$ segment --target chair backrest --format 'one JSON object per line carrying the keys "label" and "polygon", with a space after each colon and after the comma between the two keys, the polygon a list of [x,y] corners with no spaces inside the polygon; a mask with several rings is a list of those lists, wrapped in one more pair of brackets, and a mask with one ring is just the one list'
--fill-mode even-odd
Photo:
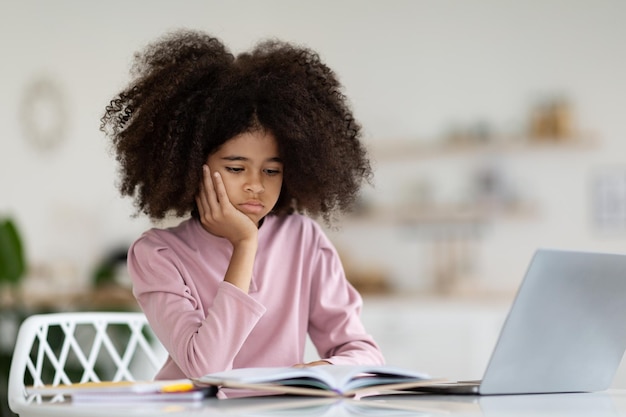
{"label": "chair backrest", "polygon": [[29,385],[40,386],[96,381],[145,380],[152,379],[163,363],[167,353],[152,332],[143,313],[135,312],[74,312],[33,315],[27,318],[20,326],[10,368],[8,395],[9,405],[12,411],[19,413],[20,409],[32,400],[27,399],[25,387]]}

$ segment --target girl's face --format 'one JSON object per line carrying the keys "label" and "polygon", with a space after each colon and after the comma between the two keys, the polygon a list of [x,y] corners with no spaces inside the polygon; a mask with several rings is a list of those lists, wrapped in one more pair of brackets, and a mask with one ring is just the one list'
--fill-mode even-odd
{"label": "girl's face", "polygon": [[279,198],[283,180],[283,164],[279,153],[278,144],[273,134],[263,130],[243,133],[228,140],[215,152],[208,157],[207,163],[212,173],[218,171],[222,177],[230,202],[240,211],[246,215],[258,225],[260,220],[270,212]]}

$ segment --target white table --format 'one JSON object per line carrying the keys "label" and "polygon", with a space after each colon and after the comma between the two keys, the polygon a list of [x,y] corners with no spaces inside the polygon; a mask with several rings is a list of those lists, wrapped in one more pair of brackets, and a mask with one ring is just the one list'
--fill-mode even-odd
{"label": "white table", "polygon": [[520,416],[561,416],[610,417],[626,415],[626,390],[611,390],[597,393],[496,396],[477,397],[473,396],[450,396],[415,394],[370,397],[359,400],[345,399],[331,399],[304,397],[253,397],[233,399],[221,399],[211,398],[200,402],[180,403],[88,404],[74,405],[69,402],[32,404],[20,416],[59,417],[146,416],[269,416],[273,415],[290,416],[383,416],[387,417],[400,416],[491,416],[495,417]]}

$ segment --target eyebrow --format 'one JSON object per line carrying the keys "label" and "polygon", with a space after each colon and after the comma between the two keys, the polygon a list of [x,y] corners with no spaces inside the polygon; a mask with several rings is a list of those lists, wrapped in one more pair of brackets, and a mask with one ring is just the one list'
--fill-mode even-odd
{"label": "eyebrow", "polygon": [[[250,159],[249,158],[242,156],[232,155],[230,156],[226,156],[221,158],[222,160],[233,161],[247,161]],[[272,162],[283,163],[283,162],[282,158],[278,157],[273,157],[266,159],[266,162]]]}

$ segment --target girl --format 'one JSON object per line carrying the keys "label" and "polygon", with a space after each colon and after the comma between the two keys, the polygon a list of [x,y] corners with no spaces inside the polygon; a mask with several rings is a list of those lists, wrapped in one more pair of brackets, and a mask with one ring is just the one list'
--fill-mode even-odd
{"label": "girl", "polygon": [[[361,297],[347,281],[336,251],[317,223],[305,215],[320,216],[329,223],[334,213],[349,210],[363,181],[371,178],[371,169],[360,139],[360,127],[354,119],[334,73],[311,50],[278,41],[264,41],[248,53],[233,56],[218,39],[197,31],[182,30],[169,34],[136,55],[131,84],[111,101],[102,119],[101,128],[111,139],[121,173],[120,192],[134,198],[139,211],[157,220],[172,214],[183,219],[176,228],[147,230],[129,249],[128,264],[136,299],[169,355],[157,379],[193,377],[240,367],[334,364],[383,364],[383,355],[360,321]],[[303,364],[307,332],[322,359],[313,363]]]}

